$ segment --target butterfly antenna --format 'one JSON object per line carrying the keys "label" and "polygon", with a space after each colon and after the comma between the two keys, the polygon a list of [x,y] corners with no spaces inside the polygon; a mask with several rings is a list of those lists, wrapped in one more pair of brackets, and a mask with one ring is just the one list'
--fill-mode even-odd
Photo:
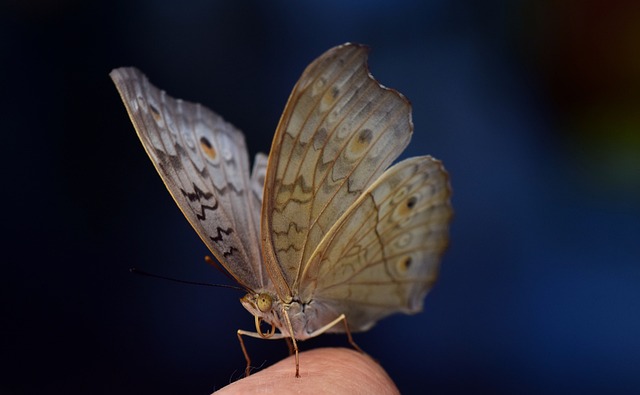
{"label": "butterfly antenna", "polygon": [[128,270],[132,273],[145,276],[166,280],[178,283],[193,285],[214,287],[227,288],[231,289],[238,290],[245,292],[246,290],[240,287],[224,284],[217,284],[207,283],[185,280],[178,279],[164,276],[147,272],[135,268],[131,268]]}

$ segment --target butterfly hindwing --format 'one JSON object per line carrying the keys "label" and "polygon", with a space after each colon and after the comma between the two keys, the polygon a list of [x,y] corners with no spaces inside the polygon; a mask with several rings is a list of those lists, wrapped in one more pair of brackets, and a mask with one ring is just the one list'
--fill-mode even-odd
{"label": "butterfly hindwing", "polygon": [[[388,169],[349,209],[337,224],[327,234],[313,256],[303,275],[301,300],[312,300],[320,307],[315,310],[328,312],[328,316],[318,321],[328,323],[337,312],[344,313],[352,330],[366,330],[378,320],[389,314],[397,312],[414,313],[421,310],[424,298],[437,276],[440,258],[447,245],[449,222],[452,214],[448,176],[440,162],[428,156],[407,159]],[[343,327],[337,326],[339,332]]]}

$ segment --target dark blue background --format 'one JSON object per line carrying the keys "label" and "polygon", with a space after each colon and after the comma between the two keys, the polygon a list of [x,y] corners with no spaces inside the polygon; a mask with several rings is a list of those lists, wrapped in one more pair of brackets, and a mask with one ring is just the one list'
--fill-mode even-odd
{"label": "dark blue background", "polygon": [[[404,393],[451,393],[460,389],[495,393],[640,392],[640,7],[633,1],[598,2],[508,1],[337,1],[310,2],[294,1],[15,1],[5,2],[0,13],[3,228],[0,309],[0,393],[204,394],[239,377],[245,365],[234,331],[253,328],[253,319],[240,305],[235,291],[180,285],[129,274],[130,266],[183,279],[222,283],[228,280],[203,262],[206,249],[172,201],[142,148],[107,73],[114,67],[136,65],[171,95],[206,104],[245,132],[251,153],[268,150],[272,135],[291,88],[307,64],[330,47],[350,40],[371,45],[370,70],[381,82],[402,92],[413,102],[415,135],[404,156],[431,154],[443,160],[451,175],[456,215],[438,283],[427,298],[424,314],[387,318],[355,341],[381,363]],[[287,354],[285,343],[247,340],[255,364],[270,365]],[[348,344],[342,336],[325,336],[302,344],[303,348]]]}

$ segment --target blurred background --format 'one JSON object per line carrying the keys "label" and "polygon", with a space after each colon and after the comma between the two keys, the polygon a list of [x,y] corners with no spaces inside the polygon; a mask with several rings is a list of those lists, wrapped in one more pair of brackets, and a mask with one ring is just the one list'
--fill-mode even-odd
{"label": "blurred background", "polygon": [[[253,319],[239,304],[240,293],[230,290],[183,285],[129,274],[130,266],[186,280],[228,284],[228,280],[202,260],[207,250],[173,202],[141,146],[108,73],[114,67],[136,65],[169,94],[207,105],[245,132],[251,154],[267,150],[290,90],[307,64],[329,48],[350,40],[371,46],[370,69],[379,81],[404,93],[413,103],[414,137],[403,157],[430,154],[444,161],[451,175],[455,213],[450,247],[443,260],[441,276],[418,316],[392,316],[354,339],[387,370],[403,393],[454,393],[462,390],[495,393],[639,393],[640,381],[640,3],[633,1],[336,1],[311,2],[226,0],[142,1],[11,1],[0,5],[0,112],[5,151],[2,155],[3,258],[0,279],[0,393],[207,394],[241,377],[245,363],[234,331],[253,328]],[[256,366],[269,366],[288,354],[284,343],[248,339],[247,345]],[[301,344],[303,349],[325,346],[348,346],[344,336],[328,335]]]}

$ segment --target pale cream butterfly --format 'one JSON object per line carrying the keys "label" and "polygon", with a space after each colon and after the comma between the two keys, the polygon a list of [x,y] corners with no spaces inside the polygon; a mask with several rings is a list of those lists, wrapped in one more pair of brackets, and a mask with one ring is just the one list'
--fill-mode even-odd
{"label": "pale cream butterfly", "polygon": [[[148,79],[135,68],[117,68],[110,73],[142,143],[173,198],[214,256],[247,292],[240,302],[255,318],[256,332],[237,330],[249,373],[250,360],[241,336],[291,340],[296,358],[296,374],[299,378],[298,342],[326,332],[346,332],[355,347],[349,331],[366,331],[383,317],[399,312],[410,314],[421,311],[424,297],[437,277],[440,258],[448,243],[449,224],[452,214],[448,176],[440,161],[429,156],[413,157],[389,167],[408,144],[413,130],[410,102],[398,92],[380,85],[369,72],[366,64],[368,47],[348,43],[328,50],[306,68],[293,90],[278,125],[269,156],[257,154],[251,173],[243,133],[203,106],[173,98],[149,83]],[[261,330],[262,321],[272,325],[270,332]]]}

